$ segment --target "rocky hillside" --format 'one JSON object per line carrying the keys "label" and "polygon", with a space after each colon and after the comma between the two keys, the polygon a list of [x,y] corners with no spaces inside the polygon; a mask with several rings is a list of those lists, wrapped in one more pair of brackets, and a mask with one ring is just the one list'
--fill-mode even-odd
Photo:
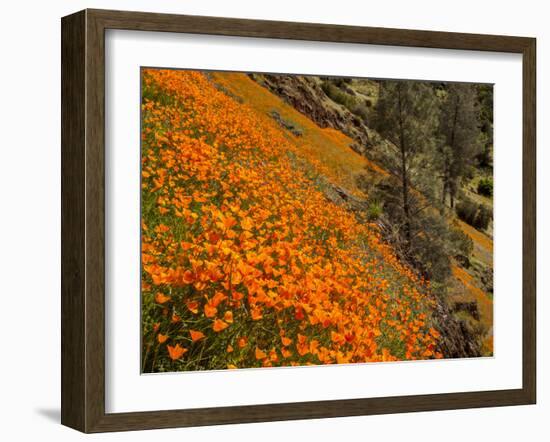
{"label": "rocky hillside", "polygon": [[[354,97],[353,101],[362,104],[354,104],[351,110],[346,106],[346,102],[339,103],[330,98],[324,91],[328,91],[327,87],[332,87],[330,81],[314,76],[286,76],[263,74],[250,74],[251,78],[277,95],[300,112],[307,116],[322,128],[329,127],[343,132],[354,140],[350,147],[359,152],[364,152],[369,143],[369,130],[367,124],[367,103],[371,103],[368,97],[353,89],[347,88],[348,93]],[[350,105],[351,100],[347,98],[347,104]],[[362,113],[357,110],[362,108]]]}

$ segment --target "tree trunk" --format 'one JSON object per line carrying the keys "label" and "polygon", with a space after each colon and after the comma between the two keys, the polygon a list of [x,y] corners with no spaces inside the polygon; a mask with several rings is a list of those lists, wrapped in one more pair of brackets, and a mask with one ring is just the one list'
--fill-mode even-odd
{"label": "tree trunk", "polygon": [[456,190],[456,184],[453,179],[453,181],[451,181],[450,190],[450,205],[451,209],[454,209],[455,204]]}
{"label": "tree trunk", "polygon": [[401,144],[401,161],[402,177],[403,209],[405,217],[405,221],[404,225],[405,229],[405,236],[407,244],[407,252],[410,248],[411,242],[411,228],[410,215],[408,179],[407,173],[406,162],[406,152],[403,141]]}
{"label": "tree trunk", "polygon": [[406,249],[409,253],[411,245],[411,221],[410,216],[408,176],[407,163],[406,148],[402,110],[401,87],[398,85],[398,100],[399,112],[400,140],[399,140],[401,155],[401,171],[402,187],[403,209],[405,219],[404,224],[406,244]]}
{"label": "tree trunk", "polygon": [[455,205],[455,195],[453,191],[451,191],[451,209],[454,209]]}
{"label": "tree trunk", "polygon": [[445,158],[444,163],[443,178],[442,195],[442,199],[443,213],[445,210],[446,203],[447,197],[448,192],[449,194],[449,174],[450,176],[449,167],[449,161],[445,153],[444,152]]}
{"label": "tree trunk", "polygon": [[[449,180],[450,206],[452,210],[454,208],[456,192],[456,164],[449,165]],[[453,157],[453,161],[457,161],[456,156],[457,152],[456,151],[455,139],[458,113],[459,109],[459,97],[456,95],[455,102],[452,131],[451,132],[451,141],[450,145]]]}

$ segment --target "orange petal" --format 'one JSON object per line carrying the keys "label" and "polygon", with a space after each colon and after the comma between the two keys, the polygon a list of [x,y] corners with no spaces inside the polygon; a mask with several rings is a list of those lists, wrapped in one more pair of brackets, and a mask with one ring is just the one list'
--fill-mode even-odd
{"label": "orange petal", "polygon": [[262,318],[262,311],[258,308],[255,307],[251,309],[251,316],[253,320],[258,320]]}
{"label": "orange petal", "polygon": [[260,360],[266,358],[267,356],[267,354],[261,350],[257,347],[256,347],[255,351],[255,355],[256,359]]}
{"label": "orange petal", "polygon": [[194,330],[189,330],[190,335],[193,342],[197,341],[205,337],[205,336],[202,332]]}
{"label": "orange petal", "polygon": [[219,319],[215,319],[213,325],[213,329],[215,332],[219,332],[227,328],[230,325],[225,322]]}
{"label": "orange petal", "polygon": [[181,358],[188,350],[187,349],[182,347],[178,344],[175,347],[168,345],[167,348],[169,355],[172,360],[176,360]]}
{"label": "orange petal", "polygon": [[172,298],[169,296],[167,296],[160,292],[158,292],[155,296],[155,301],[160,304],[163,304],[169,301]]}
{"label": "orange petal", "polygon": [[204,312],[205,316],[210,318],[215,316],[217,312],[217,308],[213,306],[209,303],[206,303],[204,307]]}
{"label": "orange petal", "polygon": [[198,312],[199,303],[196,301],[187,301],[186,304],[187,307],[192,313],[197,314]]}
{"label": "orange petal", "polygon": [[224,315],[224,320],[229,323],[233,323],[233,313],[230,311],[226,311]]}

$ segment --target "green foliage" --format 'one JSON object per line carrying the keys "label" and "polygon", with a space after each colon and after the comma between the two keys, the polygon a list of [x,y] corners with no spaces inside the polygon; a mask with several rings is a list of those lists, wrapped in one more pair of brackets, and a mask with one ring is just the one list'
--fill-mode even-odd
{"label": "green foliage", "polygon": [[442,195],[442,202],[445,203],[448,195],[451,199],[451,204],[457,197],[462,180],[470,174],[474,161],[480,149],[479,140],[479,132],[478,105],[476,101],[476,89],[472,84],[451,83],[444,86],[445,92],[441,101],[441,110],[439,124],[439,146],[436,152],[436,164],[443,182]]}
{"label": "green foliage", "polygon": [[451,225],[449,229],[450,252],[461,264],[465,266],[469,266],[470,262],[470,257],[473,252],[473,243],[472,239],[459,228],[455,226]]}
{"label": "green foliage", "polygon": [[481,195],[488,197],[492,197],[493,195],[493,180],[490,178],[483,178],[479,180],[477,187],[477,192]]}
{"label": "green foliage", "polygon": [[478,142],[481,148],[479,152],[476,157],[477,163],[479,168],[488,170],[492,170],[493,164],[493,156],[492,135],[485,132],[481,131],[478,138]]}
{"label": "green foliage", "polygon": [[[418,154],[430,152],[433,147],[436,135],[439,112],[437,98],[429,83],[413,81],[383,81],[381,85],[380,92],[373,121],[373,127],[397,149],[396,156],[400,156],[403,152],[400,150],[405,149],[405,158],[407,169],[415,165],[415,159],[419,159]],[[402,169],[398,166],[397,175],[402,174]],[[398,165],[402,166],[400,160]]]}
{"label": "green foliage", "polygon": [[493,217],[492,209],[483,204],[479,205],[478,213],[476,219],[476,223],[475,227],[479,229],[487,229],[490,222]]}
{"label": "green foliage", "polygon": [[341,78],[327,78],[322,82],[321,87],[324,92],[332,101],[345,107],[352,113],[360,118],[364,124],[367,124],[369,116],[369,109],[372,105],[372,101],[367,99],[363,102],[355,97],[354,98],[355,92],[348,86],[351,82],[351,79]]}
{"label": "green foliage", "polygon": [[[372,201],[376,201],[377,206],[383,207],[383,211],[376,213],[382,224],[385,239],[392,244],[399,253],[401,258],[408,263],[421,274],[439,286],[444,287],[444,282],[451,276],[451,257],[459,258],[463,261],[468,261],[473,249],[473,244],[470,238],[459,230],[448,225],[445,219],[432,209],[425,200],[411,196],[410,243],[407,239],[407,235],[404,227],[407,219],[401,203],[401,191],[398,180],[394,178],[389,178],[376,184],[369,183],[363,179],[358,181],[359,186],[369,186]],[[369,216],[373,202],[366,211]]]}
{"label": "green foliage", "polygon": [[367,213],[367,217],[369,221],[374,221],[378,219],[379,219],[382,214],[383,210],[382,204],[381,204],[377,201],[372,201],[368,206]]}
{"label": "green foliage", "polygon": [[350,111],[359,117],[360,117],[362,121],[366,124],[368,120],[369,114],[369,110],[367,102],[369,102],[368,100],[363,104],[358,104],[353,107]]}
{"label": "green foliage", "polygon": [[482,146],[482,148],[477,157],[479,167],[487,169],[491,169],[493,160],[493,108],[493,85],[481,84],[477,86],[477,101],[479,104],[479,111],[480,133],[479,141]]}
{"label": "green foliage", "polygon": [[478,209],[478,205],[470,199],[464,199],[457,204],[455,209],[457,214],[459,218],[470,225],[474,226],[477,213]]}
{"label": "green foliage", "polygon": [[416,266],[427,277],[432,281],[439,283],[445,282],[451,275],[450,246],[449,232],[445,221],[441,218],[424,212],[416,218],[415,229],[415,235],[413,239],[411,249]]}
{"label": "green foliage", "polygon": [[324,82],[329,82],[339,88],[343,88],[352,83],[354,79],[347,77],[320,77],[320,79]]}
{"label": "green foliage", "polygon": [[346,107],[346,108],[351,109],[356,106],[356,102],[355,98],[344,92],[337,86],[333,82],[329,81],[324,81],[321,86],[322,89],[329,98],[335,102]]}
{"label": "green foliage", "polygon": [[[487,126],[486,134],[481,132],[480,112],[484,111],[485,122],[493,119],[489,113],[492,99],[492,88],[483,88],[483,110],[479,100],[477,87],[471,84],[414,82],[410,81],[381,81],[376,107],[369,110],[369,127],[375,129],[384,142],[384,150],[380,149],[380,162],[392,174],[391,178],[365,188],[371,199],[383,206],[383,211],[375,213],[386,239],[393,244],[401,258],[439,287],[446,287],[445,282],[451,274],[451,258],[456,259],[465,266],[469,266],[473,248],[472,239],[455,226],[448,224],[446,217],[440,215],[435,209],[446,206],[449,196],[452,208],[456,201],[461,200],[456,209],[459,217],[475,228],[487,230],[492,218],[491,208],[460,197],[462,184],[478,175],[474,168],[479,166],[476,159],[479,152],[488,145],[491,127]],[[436,178],[441,180],[442,188],[433,185]],[[371,220],[370,205],[366,216]],[[488,192],[488,183],[482,191]]]}
{"label": "green foliage", "polygon": [[483,230],[487,228],[493,216],[492,210],[483,204],[478,204],[467,198],[465,198],[456,205],[456,212],[459,218],[477,229]]}
{"label": "green foliage", "polygon": [[403,245],[404,253],[411,260],[415,261],[413,240],[416,234],[415,229],[416,217],[419,212],[417,198],[412,190],[419,183],[418,176],[410,173],[420,167],[428,153],[433,150],[435,132],[437,128],[438,114],[437,99],[433,90],[428,83],[409,81],[386,81],[382,83],[376,109],[374,124],[380,135],[387,139],[393,148],[387,157],[386,166],[397,179],[392,190],[391,202],[399,210],[391,210],[396,215],[389,218],[398,220],[404,241]]}

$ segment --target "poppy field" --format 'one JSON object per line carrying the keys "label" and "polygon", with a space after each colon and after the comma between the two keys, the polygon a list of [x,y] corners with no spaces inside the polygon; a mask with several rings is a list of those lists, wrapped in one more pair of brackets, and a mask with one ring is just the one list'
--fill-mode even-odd
{"label": "poppy field", "polygon": [[[143,373],[377,362],[443,358],[439,345],[441,334],[432,316],[437,302],[428,278],[413,270],[384,238],[377,223],[358,218],[349,208],[326,197],[328,190],[349,180],[347,175],[307,147],[308,135],[288,131],[273,117],[250,106],[246,100],[229,92],[223,83],[232,81],[230,74],[213,76],[206,72],[164,69],[142,69],[141,150],[141,269],[142,343],[141,368]],[[329,139],[340,135],[319,129],[321,135]],[[359,197],[368,197],[352,187],[350,193]]]}

